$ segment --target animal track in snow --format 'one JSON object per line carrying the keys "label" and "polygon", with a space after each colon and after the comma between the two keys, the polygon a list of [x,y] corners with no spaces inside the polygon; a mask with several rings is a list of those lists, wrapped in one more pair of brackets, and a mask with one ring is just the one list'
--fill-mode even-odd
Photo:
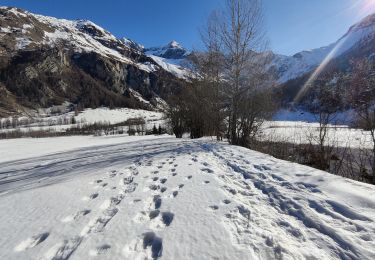
{"label": "animal track in snow", "polygon": [[167,182],[167,178],[162,178],[160,181],[160,183],[165,184]]}
{"label": "animal track in snow", "polygon": [[46,240],[48,238],[49,234],[48,232],[44,232],[46,233],[42,233],[29,238],[23,241],[14,248],[14,249],[16,252],[20,252],[34,247]]}

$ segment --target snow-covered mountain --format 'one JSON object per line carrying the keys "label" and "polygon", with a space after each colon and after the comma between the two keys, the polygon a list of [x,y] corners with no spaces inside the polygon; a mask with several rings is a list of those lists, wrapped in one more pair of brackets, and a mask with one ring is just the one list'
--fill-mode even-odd
{"label": "snow-covered mountain", "polygon": [[34,14],[18,8],[0,7],[0,113],[5,114],[10,112],[17,113],[28,108],[36,108],[62,104],[65,100],[86,107],[109,106],[124,106],[136,108],[153,109],[160,107],[162,100],[168,97],[181,83],[185,73],[177,64],[170,64],[163,58],[151,58],[146,54],[143,46],[126,38],[119,39],[104,29],[90,21],[84,20],[77,20],[73,21]]}
{"label": "snow-covered mountain", "polygon": [[[299,77],[314,70],[317,66],[323,62],[325,58],[334,59],[346,54],[351,51],[363,46],[363,44],[370,43],[370,41],[375,39],[375,14],[372,14],[350,28],[347,33],[336,42],[324,47],[300,52],[292,56],[281,55],[270,52],[267,57],[271,60],[270,65],[270,69],[274,72],[279,83],[284,83],[288,81]],[[375,54],[375,47],[373,47],[373,51]]]}
{"label": "snow-covered mountain", "polygon": [[189,51],[188,51],[177,42],[173,40],[174,41],[172,41],[166,45],[158,47],[153,47],[145,49],[145,52],[149,55],[151,55],[161,57],[167,59],[174,59],[174,60],[187,58],[186,57],[189,55]]}

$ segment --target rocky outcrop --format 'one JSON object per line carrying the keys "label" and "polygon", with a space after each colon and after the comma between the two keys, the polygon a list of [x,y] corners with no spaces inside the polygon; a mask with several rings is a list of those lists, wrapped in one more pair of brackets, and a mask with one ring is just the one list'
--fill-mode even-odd
{"label": "rocky outcrop", "polygon": [[68,101],[82,107],[89,107],[94,108],[99,106],[140,108],[152,110],[158,108],[162,99],[166,99],[183,84],[182,80],[165,70],[136,47],[123,40],[119,40],[100,27],[89,21],[71,21],[36,15],[19,9],[1,7],[0,15],[0,113],[4,115],[21,112],[25,110],[58,105]]}

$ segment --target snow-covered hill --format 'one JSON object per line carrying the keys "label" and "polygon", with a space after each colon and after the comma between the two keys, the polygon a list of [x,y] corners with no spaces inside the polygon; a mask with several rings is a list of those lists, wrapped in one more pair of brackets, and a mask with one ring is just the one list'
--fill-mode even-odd
{"label": "snow-covered hill", "polygon": [[[207,140],[179,140],[168,137],[117,137],[77,137],[0,141],[0,152],[13,152],[13,157],[0,161],[0,258],[9,260],[16,259],[239,259],[375,259],[375,190],[373,186],[349,180],[307,167],[283,161],[249,150]],[[22,149],[15,149],[22,144]]]}

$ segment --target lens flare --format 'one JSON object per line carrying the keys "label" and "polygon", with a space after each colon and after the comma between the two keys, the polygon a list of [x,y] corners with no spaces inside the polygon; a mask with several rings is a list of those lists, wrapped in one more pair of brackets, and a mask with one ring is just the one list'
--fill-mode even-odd
{"label": "lens flare", "polygon": [[[349,33],[339,40],[335,46],[316,69],[302,87],[295,97],[293,101],[294,103],[298,103],[304,95],[309,89],[312,86],[314,82],[326,67],[329,63],[336,55],[348,40],[352,34]],[[368,14],[375,11],[375,0],[366,0],[360,1],[354,3],[348,8],[345,11],[358,9],[360,11],[355,14],[358,16],[363,16],[364,14]],[[354,29],[356,28],[351,28]]]}
{"label": "lens flare", "polygon": [[312,85],[317,78],[320,74],[326,67],[328,64],[345,43],[348,39],[350,36],[350,34],[348,34],[340,40],[317,68],[312,74],[300,90],[294,99],[294,103],[298,103],[301,99],[303,96]]}

